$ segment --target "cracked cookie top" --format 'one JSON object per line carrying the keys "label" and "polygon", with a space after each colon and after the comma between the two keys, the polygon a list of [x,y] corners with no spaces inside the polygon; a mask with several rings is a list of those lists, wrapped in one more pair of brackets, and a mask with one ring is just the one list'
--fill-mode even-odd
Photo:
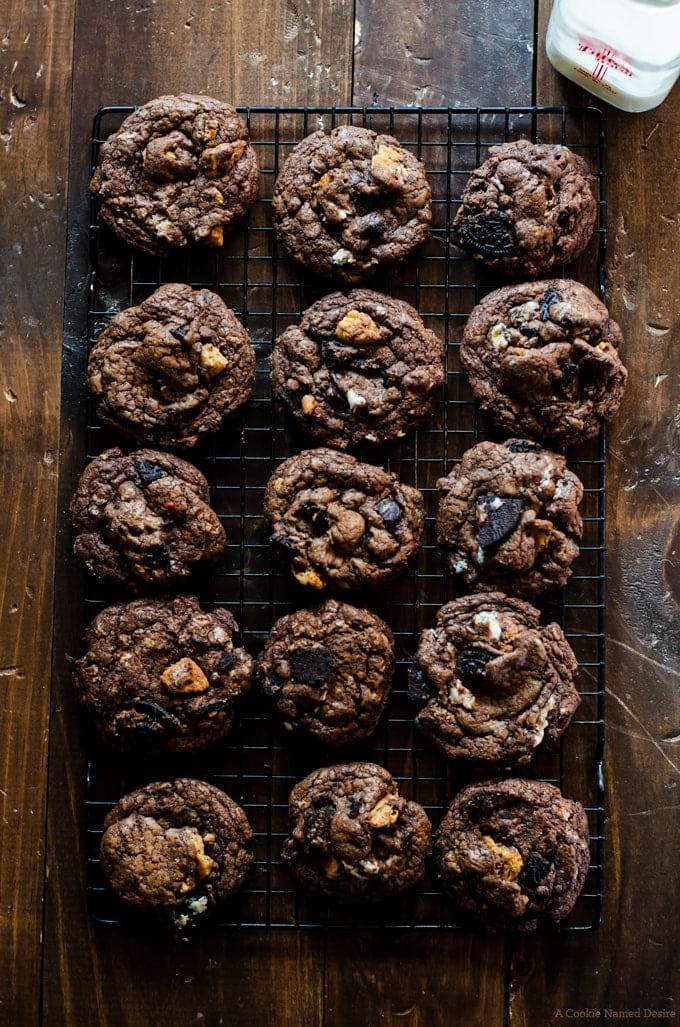
{"label": "cracked cookie top", "polygon": [[494,585],[509,593],[530,597],[566,583],[572,571],[571,565],[578,555],[583,526],[579,510],[584,487],[577,476],[567,468],[564,457],[525,439],[509,439],[501,443],[485,441],[466,451],[458,465],[436,483],[441,495],[437,516],[437,537],[447,550],[450,566],[455,575],[469,587]]}
{"label": "cracked cookie top", "polygon": [[424,873],[431,840],[431,824],[421,805],[400,796],[397,785],[387,770],[371,762],[352,762],[322,768],[311,773],[293,788],[289,802],[290,830],[283,848],[283,859],[301,886],[310,892],[341,900],[374,902],[388,898],[416,885]]}
{"label": "cracked cookie top", "polygon": [[348,295],[338,292],[327,295],[304,311],[299,324],[289,326],[274,342],[271,361],[271,374],[276,397],[282,401],[305,433],[323,443],[341,448],[363,442],[385,443],[400,438],[427,418],[440,396],[445,377],[443,343],[423,322],[415,309],[407,303],[368,289],[353,289]]}
{"label": "cracked cookie top", "polygon": [[207,480],[194,465],[170,453],[143,448],[129,454],[112,447],[93,459],[81,475],[70,504],[70,514],[75,535],[74,550],[91,573],[109,583],[126,587],[134,592],[170,587],[183,581],[201,566],[216,562],[226,546],[226,534],[219,518],[209,504],[210,494]]}
{"label": "cracked cookie top", "polygon": [[413,668],[409,676],[409,695],[420,704],[417,721],[422,732],[450,759],[509,768],[528,764],[539,746],[554,744],[567,727],[580,701],[574,682],[578,666],[573,651],[558,624],[541,625],[539,611],[526,602],[499,592],[480,592],[449,602],[438,610],[435,627],[422,631]]}
{"label": "cracked cookie top", "polygon": [[624,394],[627,372],[618,354],[623,335],[617,323],[610,317],[607,308],[585,285],[569,279],[551,279],[503,287],[486,295],[472,311],[463,332],[459,356],[475,396],[500,427],[514,434],[524,434],[563,445],[579,443],[597,435],[618,410]]}
{"label": "cracked cookie top", "polygon": [[262,691],[273,699],[278,713],[287,729],[297,729],[328,747],[348,745],[364,740],[373,734],[389,699],[395,665],[394,638],[386,622],[370,611],[331,598],[314,607],[297,610],[280,618],[272,627],[256,663],[256,675]]}
{"label": "cracked cookie top", "polygon": [[535,780],[513,778],[508,780],[484,781],[467,786],[457,794],[433,838],[433,856],[441,886],[463,910],[482,920],[489,927],[528,931],[561,921],[571,911],[581,893],[590,862],[589,827],[586,812],[579,802],[565,797],[555,785]]}
{"label": "cracked cookie top", "polygon": [[243,809],[222,790],[204,781],[187,778],[178,778],[172,781],[155,782],[124,796],[105,816],[100,847],[100,866],[105,879],[114,892],[133,910],[155,915],[160,924],[182,935],[208,917],[218,903],[225,901],[243,885],[253,857],[249,847],[253,832]]}
{"label": "cracked cookie top", "polygon": [[172,283],[161,286],[140,304],[118,312],[99,336],[89,355],[87,371],[88,386],[96,399],[98,420],[147,445],[192,447],[203,437],[219,430],[225,419],[234,413],[250,397],[255,373],[255,353],[246,330],[218,295],[207,289],[194,289],[186,284]]}
{"label": "cracked cookie top", "polygon": [[327,133],[320,131],[309,135],[296,146],[285,162],[277,178],[272,199],[275,231],[283,248],[309,270],[320,275],[354,283],[362,282],[383,263],[402,259],[423,242],[429,233],[431,218],[431,191],[422,163],[396,139],[359,126],[342,125]]}
{"label": "cracked cookie top", "polygon": [[166,256],[192,242],[213,247],[222,245],[225,230],[241,219],[257,198],[260,175],[256,155],[250,143],[247,125],[233,106],[207,96],[181,94],[161,96],[137,108],[100,147],[98,163],[91,180],[90,191],[101,199],[100,214],[102,222],[128,245],[154,255]]}
{"label": "cracked cookie top", "polygon": [[250,686],[253,662],[248,653],[237,644],[238,626],[231,613],[221,607],[211,611],[202,610],[196,597],[184,595],[167,598],[145,598],[109,606],[98,613],[85,634],[85,653],[74,663],[74,685],[80,702],[105,742],[116,750],[139,753],[178,753],[203,751],[226,736],[233,723],[237,702]]}
{"label": "cracked cookie top", "polygon": [[318,590],[330,586],[345,589],[384,584],[402,573],[420,546],[424,529],[425,513],[423,495],[412,486],[401,482],[397,474],[333,449],[320,447],[291,456],[278,466],[267,483],[264,499],[264,515],[272,530],[271,539],[289,555],[292,574],[299,583]]}
{"label": "cracked cookie top", "polygon": [[591,186],[592,176],[586,160],[563,145],[534,143],[522,139],[490,147],[488,157],[470,176],[452,224],[453,231],[461,246],[475,258],[497,271],[516,276],[537,277],[556,265],[575,259],[584,251],[594,231],[597,207]]}

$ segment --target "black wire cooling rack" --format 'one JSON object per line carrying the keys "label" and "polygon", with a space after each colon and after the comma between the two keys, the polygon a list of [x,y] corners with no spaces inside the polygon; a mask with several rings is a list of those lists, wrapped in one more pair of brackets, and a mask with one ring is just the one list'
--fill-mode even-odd
{"label": "black wire cooling rack", "polygon": [[[257,353],[256,383],[250,402],[211,444],[183,455],[202,468],[212,487],[212,502],[227,530],[229,545],[218,571],[194,589],[206,606],[226,606],[237,617],[245,647],[255,656],[275,619],[318,598],[296,584],[271,544],[262,517],[263,489],[278,461],[310,444],[299,437],[270,397],[269,356],[272,339],[333,285],[311,278],[278,252],[270,214],[272,189],[278,170],[294,145],[310,132],[348,122],[391,133],[424,162],[433,191],[433,228],[417,255],[372,279],[369,286],[409,301],[447,345],[447,386],[442,404],[425,427],[391,447],[354,450],[359,458],[387,466],[423,492],[428,513],[424,543],[413,570],[387,592],[346,599],[365,603],[386,619],[395,634],[398,661],[394,689],[387,714],[373,741],[339,756],[293,744],[259,696],[250,694],[226,743],[200,759],[140,764],[106,756],[93,740],[89,751],[87,789],[87,882],[90,913],[102,924],[126,924],[128,916],[104,885],[97,860],[103,815],[124,793],[151,781],[179,775],[201,777],[223,788],[244,807],[254,831],[254,865],[244,890],[220,910],[216,927],[368,927],[423,929],[467,927],[430,876],[414,891],[376,909],[338,907],[302,896],[295,890],[279,855],[287,829],[287,800],[293,784],[315,767],[342,759],[371,759],[385,766],[399,782],[401,793],[422,803],[436,828],[454,793],[471,778],[433,753],[417,732],[405,682],[420,630],[433,625],[438,608],[455,594],[435,537],[436,483],[473,443],[495,434],[477,410],[459,361],[459,339],[467,316],[484,293],[502,283],[456,248],[449,228],[469,173],[485,158],[489,145],[519,137],[566,144],[585,158],[593,173],[599,213],[594,237],[583,259],[561,272],[579,279],[603,297],[605,244],[605,151],[603,115],[593,108],[242,108],[263,173],[260,197],[245,222],[218,251],[192,250],[164,261],[126,250],[99,224],[97,202],[91,206],[88,344],[92,344],[116,311],[139,302],[164,282],[181,281],[213,289],[233,308],[249,332]],[[527,775],[555,783],[587,809],[591,834],[591,864],[583,894],[559,930],[588,930],[600,923],[603,887],[604,581],[605,444],[602,439],[566,451],[569,464],[584,482],[584,539],[570,584],[540,604],[545,618],[559,621],[578,658],[581,704],[556,753],[539,753]],[[104,107],[95,115],[92,154],[93,169],[100,145],[133,107]],[[87,449],[89,458],[120,441],[97,423],[91,404],[87,414]],[[83,627],[110,598],[94,581],[87,581]]]}

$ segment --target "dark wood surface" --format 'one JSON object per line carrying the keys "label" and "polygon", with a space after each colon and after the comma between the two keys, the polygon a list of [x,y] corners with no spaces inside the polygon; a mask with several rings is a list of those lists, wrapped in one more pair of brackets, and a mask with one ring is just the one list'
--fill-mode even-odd
{"label": "dark wood surface", "polygon": [[423,3],[387,0],[275,0],[264,5],[177,0],[85,0],[46,4],[8,0],[0,44],[0,225],[3,272],[0,278],[0,455],[3,491],[0,555],[5,576],[0,624],[0,946],[0,1021],[7,1024],[92,1025],[204,1024],[255,1025],[539,1025],[617,1017],[631,1022],[678,1018],[678,772],[680,653],[678,523],[680,515],[679,322],[680,90],[654,111],[634,116],[607,109],[608,219],[607,302],[623,329],[630,379],[624,405],[608,435],[606,754],[606,851],[603,923],[594,931],[516,939],[466,932],[369,932],[223,931],[177,946],[122,930],[100,930],[88,916],[85,900],[83,738],[69,683],[69,658],[80,650],[80,570],[72,560],[64,507],[83,462],[82,412],[73,402],[82,392],[86,299],[89,150],[92,116],[102,104],[132,104],[165,92],[196,91],[245,104],[474,105],[589,102],[587,96],[555,74],[542,52],[549,1]]}

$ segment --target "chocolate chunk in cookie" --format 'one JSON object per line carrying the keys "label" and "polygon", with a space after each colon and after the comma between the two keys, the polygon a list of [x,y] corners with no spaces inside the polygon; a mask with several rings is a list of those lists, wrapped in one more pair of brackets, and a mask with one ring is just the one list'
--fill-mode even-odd
{"label": "chocolate chunk in cookie", "polygon": [[451,570],[468,586],[495,585],[507,592],[525,596],[535,596],[552,587],[564,585],[571,574],[571,565],[578,554],[583,525],[579,510],[584,488],[577,476],[567,468],[564,457],[521,439],[510,439],[502,443],[482,442],[465,452],[459,465],[436,483],[441,495],[437,517],[437,536],[448,551]]}
{"label": "chocolate chunk in cookie", "polygon": [[524,139],[491,146],[489,156],[471,175],[465,187],[461,203],[453,220],[453,231],[462,247],[474,257],[496,270],[510,275],[534,277],[544,274],[555,265],[575,259],[584,251],[594,231],[597,207],[591,185],[592,175],[585,160],[565,146],[536,143]]}
{"label": "chocolate chunk in cookie", "polygon": [[231,897],[243,884],[253,858],[249,847],[252,831],[243,809],[224,792],[205,781],[179,777],[173,781],[155,782],[124,796],[105,817],[100,848],[100,866],[107,883],[130,910],[152,915],[162,925],[182,935],[210,916],[215,906]]}
{"label": "chocolate chunk in cookie", "polygon": [[141,443],[154,446],[193,446],[202,438],[216,431],[250,397],[255,373],[255,353],[246,330],[218,295],[207,289],[194,289],[185,284],[174,283],[161,286],[140,304],[117,313],[99,336],[89,355],[87,373],[88,385],[97,402],[97,418]]}
{"label": "chocolate chunk in cookie", "polygon": [[169,453],[146,449],[127,454],[113,447],[92,460],[81,475],[69,507],[75,535],[74,550],[91,573],[109,583],[126,587],[134,592],[163,588],[182,582],[200,567],[218,561],[226,544],[226,536],[219,517],[209,505],[209,487],[203,474],[192,464]]}
{"label": "chocolate chunk in cookie", "polygon": [[182,94],[161,96],[136,109],[100,147],[97,167],[90,182],[90,191],[101,199],[100,214],[102,222],[128,245],[154,255],[164,256],[193,242],[213,247],[222,245],[224,233],[240,220],[257,198],[260,175],[256,155],[250,143],[247,125],[232,105],[206,96]]}
{"label": "chocolate chunk in cookie", "polygon": [[178,753],[203,751],[225,737],[232,726],[238,701],[250,685],[253,663],[248,653],[236,644],[238,625],[228,610],[203,611],[194,596],[179,596],[171,598],[144,598],[108,606],[97,615],[85,634],[85,653],[74,665],[74,685],[81,704],[88,714],[102,739],[114,749],[125,752]]}
{"label": "chocolate chunk in cookie", "polygon": [[403,572],[421,544],[424,527],[424,504],[422,494],[412,486],[402,483],[396,474],[333,449],[320,447],[292,456],[279,465],[267,483],[264,499],[264,515],[272,530],[271,538],[289,554],[292,573],[299,583],[319,590],[330,585],[340,588],[357,588],[383,584]]}
{"label": "chocolate chunk in cookie", "polygon": [[256,664],[256,677],[265,693],[274,697],[276,708],[286,727],[295,729],[329,747],[346,745],[365,740],[373,734],[389,699],[395,666],[394,641],[390,628],[374,613],[334,599],[329,599],[315,607],[298,610],[282,617],[273,625]]}
{"label": "chocolate chunk in cookie", "polygon": [[309,135],[296,146],[285,162],[276,180],[272,201],[275,231],[282,247],[311,272],[353,283],[362,282],[382,264],[402,259],[423,242],[429,233],[431,218],[431,191],[422,163],[395,138],[361,127],[343,124],[327,134],[321,131]]}
{"label": "chocolate chunk in cookie", "polygon": [[558,788],[552,784],[526,779],[509,779],[476,783],[461,789],[433,837],[433,855],[441,885],[462,910],[482,920],[488,927],[527,931],[559,922],[570,913],[582,890],[590,861],[588,819],[580,802],[564,797]]}
{"label": "chocolate chunk in cookie", "polygon": [[290,325],[273,343],[271,373],[276,397],[282,401],[305,433],[321,442],[341,448],[366,441],[384,443],[397,439],[427,419],[440,396],[445,377],[443,342],[425,326],[414,308],[404,302],[367,289],[355,289],[347,295],[337,292],[326,296],[304,311],[299,325]]}
{"label": "chocolate chunk in cookie", "polygon": [[472,311],[464,329],[460,350],[461,362],[476,398],[499,426],[508,431],[567,445],[596,436],[617,411],[624,395],[627,373],[618,353],[623,334],[603,303],[585,286],[570,279],[552,279],[503,287],[488,294]]}
{"label": "chocolate chunk in cookie", "polygon": [[283,859],[302,888],[313,894],[348,902],[376,902],[396,895],[416,885],[423,875],[431,838],[431,823],[421,806],[400,796],[396,782],[384,768],[370,762],[352,762],[323,768],[315,771],[294,787],[289,800],[290,832],[283,846]]}
{"label": "chocolate chunk in cookie", "polygon": [[580,701],[574,682],[578,663],[560,627],[555,622],[542,627],[539,611],[526,602],[499,592],[481,592],[446,603],[437,613],[436,626],[422,631],[416,656],[416,665],[420,682],[418,723],[423,732],[447,758],[508,768],[527,765],[541,744],[553,745],[567,727]]}

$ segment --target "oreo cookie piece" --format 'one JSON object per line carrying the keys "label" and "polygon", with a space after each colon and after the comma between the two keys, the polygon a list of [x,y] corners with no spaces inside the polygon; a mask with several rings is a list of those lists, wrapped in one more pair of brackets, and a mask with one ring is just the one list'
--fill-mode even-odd
{"label": "oreo cookie piece", "polygon": [[253,832],[243,809],[223,791],[205,781],[178,777],[172,781],[154,782],[121,798],[105,817],[99,855],[101,871],[108,885],[133,913],[145,915],[160,926],[182,935],[209,919],[216,906],[226,901],[243,886],[253,858],[250,847]]}
{"label": "oreo cookie piece", "polygon": [[488,158],[470,175],[452,225],[453,232],[462,247],[475,258],[497,271],[513,276],[536,277],[543,275],[554,266],[576,259],[584,251],[593,234],[598,206],[591,185],[593,177],[585,160],[565,146],[532,142],[521,139],[490,147]]}
{"label": "oreo cookie piece", "polygon": [[418,489],[401,482],[396,474],[337,450],[321,447],[291,456],[278,466],[267,483],[264,499],[264,515],[272,530],[271,539],[289,554],[292,574],[299,583],[318,590],[331,586],[343,589],[380,585],[392,580],[404,571],[420,546],[424,529],[424,500]]}
{"label": "oreo cookie piece", "polygon": [[583,494],[582,482],[567,467],[563,456],[521,439],[509,439],[503,443],[483,442],[466,451],[458,465],[436,483],[441,495],[437,516],[437,537],[447,550],[450,566],[455,575],[469,587],[495,586],[506,592],[523,596],[536,596],[553,587],[564,585],[571,574],[573,562],[578,554],[583,525],[579,510]]}
{"label": "oreo cookie piece", "polygon": [[390,696],[395,664],[394,639],[390,628],[373,612],[333,599],[329,599],[317,606],[298,610],[282,617],[272,626],[262,651],[256,660],[256,678],[264,693],[272,697],[278,713],[287,729],[294,729],[330,748],[349,745],[369,738],[375,731]]}
{"label": "oreo cookie piece", "polygon": [[304,891],[341,901],[373,903],[387,899],[415,886],[423,876],[431,839],[431,824],[421,805],[400,796],[397,785],[387,770],[371,762],[353,762],[320,768],[295,785],[289,800],[290,829],[283,847],[283,860]]}
{"label": "oreo cookie piece", "polygon": [[468,376],[473,393],[484,410],[489,412],[498,426],[509,432],[566,445],[578,443],[598,435],[619,409],[628,375],[619,354],[622,335],[619,326],[609,315],[607,308],[584,284],[568,279],[552,279],[503,287],[486,295],[473,309],[464,328],[460,349],[461,363]]}
{"label": "oreo cookie piece", "polygon": [[337,292],[323,297],[302,313],[300,324],[289,326],[275,341],[272,352],[271,373],[275,394],[305,433],[323,443],[343,449],[362,442],[385,443],[400,438],[427,418],[440,397],[445,377],[443,342],[425,326],[415,309],[404,302],[367,289],[354,289],[347,295]]}
{"label": "oreo cookie piece", "polygon": [[179,753],[204,751],[225,737],[231,729],[238,701],[249,688],[254,661],[236,642],[238,627],[231,613],[221,607],[209,612],[202,610],[197,597],[184,595],[168,598],[143,598],[106,607],[96,616],[85,634],[85,653],[75,662],[73,680],[77,696],[104,742],[117,751],[137,753]]}
{"label": "oreo cookie piece", "polygon": [[420,704],[417,720],[421,730],[443,754],[454,760],[509,769],[527,765],[541,745],[553,746],[567,727],[581,700],[574,683],[578,664],[564,633],[556,623],[541,625],[539,611],[525,601],[497,592],[479,592],[451,601],[438,610],[435,627],[422,631],[415,660],[421,688],[415,697]]}
{"label": "oreo cookie piece", "polygon": [[590,861],[588,818],[584,809],[576,800],[565,798],[556,786],[541,781],[514,778],[504,780],[482,781],[463,788],[454,798],[446,815],[433,837],[433,857],[440,885],[461,909],[493,929],[505,929],[525,932],[559,923],[571,912],[583,888]]}
{"label": "oreo cookie piece", "polygon": [[425,240],[429,233],[432,216],[430,187],[422,163],[395,138],[359,126],[341,125],[329,132],[318,131],[308,136],[297,145],[286,160],[276,180],[272,200],[274,225],[278,241],[284,250],[311,272],[355,284],[363,281],[381,265],[403,259]]}
{"label": "oreo cookie piece", "polygon": [[193,464],[166,452],[144,449],[127,454],[117,448],[110,448],[92,460],[81,475],[70,504],[71,521],[75,533],[74,550],[90,572],[104,581],[139,592],[168,587],[185,581],[199,567],[216,563],[225,548],[226,536],[219,517],[209,505],[210,495],[207,480]]}

